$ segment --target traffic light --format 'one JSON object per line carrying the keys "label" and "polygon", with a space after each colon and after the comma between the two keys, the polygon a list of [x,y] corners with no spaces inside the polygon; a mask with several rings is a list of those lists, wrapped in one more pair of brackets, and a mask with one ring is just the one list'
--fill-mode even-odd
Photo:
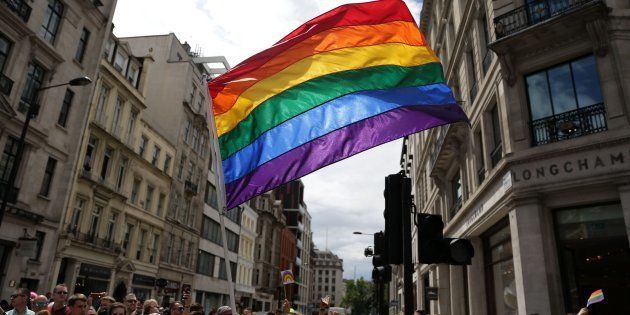
{"label": "traffic light", "polygon": [[403,229],[402,227],[404,214],[409,215],[411,203],[411,180],[401,173],[388,175],[385,179],[385,189],[384,193],[385,201],[385,209],[384,213],[385,221],[385,243],[388,250],[387,257],[388,264],[403,264]]}
{"label": "traffic light", "polygon": [[440,215],[436,215],[421,213],[417,214],[418,238],[418,252],[419,262],[424,264],[443,263],[453,265],[471,265],[471,259],[474,255],[474,250],[469,240],[457,238],[444,238],[443,233],[444,224]]}
{"label": "traffic light", "polygon": [[391,281],[391,266],[389,266],[387,259],[387,248],[385,245],[386,238],[384,232],[378,232],[374,234],[374,248],[372,262],[374,267],[373,269],[372,276],[373,280],[383,283]]}

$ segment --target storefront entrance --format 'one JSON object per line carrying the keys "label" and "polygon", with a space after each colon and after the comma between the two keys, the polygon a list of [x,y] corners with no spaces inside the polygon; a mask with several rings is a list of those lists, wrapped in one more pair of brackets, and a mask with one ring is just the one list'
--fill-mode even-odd
{"label": "storefront entrance", "polygon": [[606,298],[603,302],[591,306],[592,314],[630,314],[630,304],[627,299],[630,295],[630,249],[625,224],[620,203],[607,204],[576,208],[561,209],[554,212],[556,232],[563,283],[566,312],[575,312],[586,305],[586,301],[591,293],[598,289],[602,289]]}
{"label": "storefront entrance", "polygon": [[99,266],[88,264],[82,263],[77,278],[75,289],[74,291],[77,293],[81,293],[87,296],[91,293],[102,292],[108,292],[109,280],[111,276],[111,269]]}

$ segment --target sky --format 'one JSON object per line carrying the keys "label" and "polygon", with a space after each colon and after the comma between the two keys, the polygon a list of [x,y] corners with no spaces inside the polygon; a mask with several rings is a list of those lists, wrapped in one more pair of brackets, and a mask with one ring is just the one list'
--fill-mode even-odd
{"label": "sky", "polygon": [[[182,43],[187,41],[194,51],[204,56],[224,56],[233,67],[246,58],[269,47],[298,26],[316,16],[345,3],[365,1],[341,0],[270,0],[266,1],[252,0],[118,0],[114,20],[114,34],[119,37],[155,35],[174,33]],[[363,257],[363,249],[373,244],[373,237],[368,235],[352,235],[353,231],[373,233],[383,229],[384,223],[383,213],[384,207],[383,193],[385,176],[398,172],[402,140],[397,140],[372,149],[317,171],[303,178],[305,189],[305,202],[312,219],[311,229],[315,246],[321,250],[328,249],[344,259],[344,279],[362,278],[371,279],[371,259]],[[405,0],[414,18],[418,20],[421,8],[421,0]]]}

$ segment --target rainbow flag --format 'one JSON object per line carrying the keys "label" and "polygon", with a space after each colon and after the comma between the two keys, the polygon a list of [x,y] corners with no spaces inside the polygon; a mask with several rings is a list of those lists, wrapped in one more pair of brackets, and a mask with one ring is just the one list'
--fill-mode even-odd
{"label": "rainbow flag", "polygon": [[604,300],[604,298],[603,291],[600,289],[593,292],[588,299],[587,303],[587,307],[588,307],[592,304],[600,302]]}
{"label": "rainbow flag", "polygon": [[295,283],[295,280],[293,274],[291,270],[284,270],[286,271],[281,271],[281,276],[283,283],[283,285]]}
{"label": "rainbow flag", "polygon": [[308,174],[318,169],[389,141],[430,128],[467,119],[445,82],[439,59],[428,45],[403,1],[395,0],[342,5],[303,24],[271,47],[249,58],[209,83],[224,173],[228,209],[285,183]]}

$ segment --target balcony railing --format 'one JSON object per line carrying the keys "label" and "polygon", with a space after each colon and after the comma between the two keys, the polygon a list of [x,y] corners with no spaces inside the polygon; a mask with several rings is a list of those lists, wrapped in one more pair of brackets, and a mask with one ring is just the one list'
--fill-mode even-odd
{"label": "balcony railing", "polygon": [[69,237],[73,240],[82,243],[97,247],[101,249],[109,250],[111,251],[120,249],[120,244],[116,243],[110,239],[98,237],[96,234],[90,233],[80,233],[76,227],[68,226],[67,231]]}
{"label": "balcony railing", "polygon": [[18,15],[25,23],[29,20],[32,8],[23,0],[0,0],[2,2],[12,11]]}
{"label": "balcony railing", "polygon": [[495,148],[491,153],[490,155],[492,166],[493,167],[495,167],[499,162],[502,158],[502,143],[498,143]]}
{"label": "balcony railing", "polygon": [[191,194],[196,195],[197,193],[198,186],[192,182],[190,181],[185,181],[185,191]]}
{"label": "balcony railing", "polygon": [[540,23],[571,10],[584,4],[596,0],[535,0],[497,17],[494,20],[496,36],[499,39],[508,36],[526,28]]}
{"label": "balcony railing", "polygon": [[6,95],[9,96],[11,92],[13,84],[13,81],[3,74],[0,73],[0,92],[1,92]]}
{"label": "balcony railing", "polygon": [[536,120],[530,122],[533,141],[533,145],[536,146],[582,136],[607,130],[606,111],[603,103],[593,105]]}

